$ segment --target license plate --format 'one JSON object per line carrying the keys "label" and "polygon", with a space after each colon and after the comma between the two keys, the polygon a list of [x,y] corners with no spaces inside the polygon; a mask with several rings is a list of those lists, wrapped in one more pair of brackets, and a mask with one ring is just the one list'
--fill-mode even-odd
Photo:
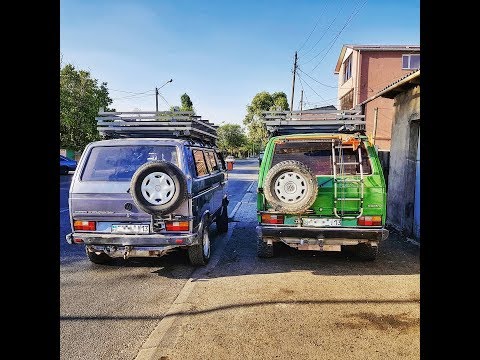
{"label": "license plate", "polygon": [[151,227],[147,224],[119,224],[117,225],[112,225],[111,230],[112,233],[131,234],[148,234]]}
{"label": "license plate", "polygon": [[305,226],[318,227],[327,227],[329,226],[334,227],[341,226],[341,219],[318,218],[304,218],[302,219],[304,227]]}

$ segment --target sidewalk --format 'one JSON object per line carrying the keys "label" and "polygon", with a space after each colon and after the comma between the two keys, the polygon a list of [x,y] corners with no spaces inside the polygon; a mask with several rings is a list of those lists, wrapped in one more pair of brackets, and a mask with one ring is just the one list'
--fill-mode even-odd
{"label": "sidewalk", "polygon": [[245,196],[234,218],[234,227],[221,258],[213,269],[209,269],[192,280],[189,293],[170,314],[171,323],[157,347],[150,352],[149,358],[166,360],[191,359],[419,359],[419,270],[414,249],[395,248],[404,245],[393,239],[383,258],[373,263],[354,262],[339,253],[297,252],[288,248],[280,251],[274,259],[260,259],[256,257],[256,185]]}

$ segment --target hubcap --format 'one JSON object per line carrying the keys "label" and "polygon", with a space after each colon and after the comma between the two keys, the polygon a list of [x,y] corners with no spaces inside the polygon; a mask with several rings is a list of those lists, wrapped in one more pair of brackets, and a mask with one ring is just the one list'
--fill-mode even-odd
{"label": "hubcap", "polygon": [[295,203],[300,201],[306,196],[307,190],[307,182],[304,176],[298,173],[294,172],[287,172],[280,175],[275,182],[275,192],[279,199],[285,202],[290,203]]}
{"label": "hubcap", "polygon": [[173,180],[168,174],[161,172],[152,172],[143,179],[141,186],[141,191],[143,196],[150,204],[155,205],[162,205],[170,201],[173,197],[175,193],[175,185]]}
{"label": "hubcap", "polygon": [[208,231],[207,229],[204,230],[203,241],[203,254],[205,258],[208,258],[210,254],[210,242],[209,238]]}

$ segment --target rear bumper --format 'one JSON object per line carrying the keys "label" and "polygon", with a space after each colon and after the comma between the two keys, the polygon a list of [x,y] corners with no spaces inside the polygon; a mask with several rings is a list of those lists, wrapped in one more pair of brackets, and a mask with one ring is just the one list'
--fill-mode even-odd
{"label": "rear bumper", "polygon": [[361,243],[369,242],[375,245],[379,242],[388,238],[389,231],[383,228],[323,228],[303,227],[271,226],[260,225],[256,227],[257,235],[262,238],[267,242],[274,241],[281,241],[289,245],[355,245]]}
{"label": "rear bumper", "polygon": [[166,235],[162,234],[134,235],[127,235],[104,233],[80,233],[71,233],[66,235],[66,241],[70,244],[100,245],[109,246],[121,246],[144,247],[181,246],[187,246],[197,244],[198,242],[197,234],[186,234],[182,233],[176,234],[170,234]]}

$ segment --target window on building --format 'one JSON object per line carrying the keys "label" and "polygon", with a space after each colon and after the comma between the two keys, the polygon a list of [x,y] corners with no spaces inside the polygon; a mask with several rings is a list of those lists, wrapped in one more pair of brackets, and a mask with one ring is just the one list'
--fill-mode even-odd
{"label": "window on building", "polygon": [[352,75],[352,55],[350,55],[344,63],[344,77],[343,82],[346,82]]}
{"label": "window on building", "polygon": [[208,174],[207,166],[204,157],[203,152],[204,151],[200,150],[195,149],[197,150],[193,150],[193,154],[194,158],[197,177],[200,177]]}
{"label": "window on building", "polygon": [[420,67],[420,55],[418,54],[409,54],[407,55],[402,55],[402,69],[419,69]]}

